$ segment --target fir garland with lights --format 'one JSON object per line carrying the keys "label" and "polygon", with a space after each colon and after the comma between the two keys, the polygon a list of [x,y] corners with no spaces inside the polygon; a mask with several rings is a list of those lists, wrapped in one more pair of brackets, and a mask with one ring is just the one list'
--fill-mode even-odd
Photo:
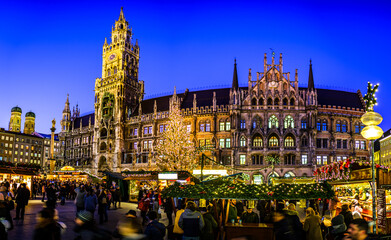
{"label": "fir garland with lights", "polygon": [[334,196],[334,192],[330,184],[326,182],[321,183],[301,184],[284,184],[286,183],[271,186],[266,184],[259,184],[261,185],[254,184],[248,185],[244,183],[236,182],[228,180],[219,179],[217,180],[195,185],[180,185],[178,182],[163,190],[161,194],[165,197],[191,198],[198,199],[231,199],[254,200],[285,200],[287,199],[292,200],[324,198],[331,198]]}
{"label": "fir garland with lights", "polygon": [[367,92],[363,99],[364,99],[366,106],[366,111],[373,111],[374,104],[375,105],[377,105],[377,100],[375,96],[376,91],[377,92],[379,85],[379,84],[374,85],[374,87],[369,81],[368,83]]}

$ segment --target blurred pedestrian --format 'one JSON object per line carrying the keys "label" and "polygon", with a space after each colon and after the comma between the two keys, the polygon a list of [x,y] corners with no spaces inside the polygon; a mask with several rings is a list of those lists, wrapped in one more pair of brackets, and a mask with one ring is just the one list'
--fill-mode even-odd
{"label": "blurred pedestrian", "polygon": [[108,212],[107,214],[109,200],[107,195],[109,191],[105,189],[102,189],[98,197],[98,208],[99,220],[99,224],[103,224],[103,222],[107,222],[108,220]]}
{"label": "blurred pedestrian", "polygon": [[167,225],[173,225],[173,221],[172,217],[173,211],[174,206],[173,205],[172,198],[170,197],[163,199],[163,207],[166,214],[167,216],[168,221],[169,219],[169,224]]}
{"label": "blurred pedestrian", "polygon": [[344,222],[347,227],[349,226],[353,219],[353,216],[348,204],[343,204],[341,208],[343,210],[338,214],[341,215],[344,217]]}
{"label": "blurred pedestrian", "polygon": [[[146,239],[145,235],[143,233],[141,228],[141,224],[138,222],[136,218],[128,217],[127,218],[120,220],[117,225],[117,228],[113,236],[120,239],[121,240],[139,240]],[[129,211],[134,211],[135,214],[135,210],[131,210]]]}
{"label": "blurred pedestrian", "polygon": [[143,225],[147,222],[146,215],[149,209],[150,201],[150,200],[144,192],[142,199],[141,199],[138,204],[138,208],[141,212],[142,219],[142,225]]}
{"label": "blurred pedestrian", "polygon": [[204,220],[204,227],[202,230],[201,239],[204,240],[215,240],[215,238],[214,234],[216,229],[217,229],[218,225],[216,221],[213,216],[213,205],[209,205],[208,207],[207,205],[207,212],[202,215]]}
{"label": "blurred pedestrian", "polygon": [[347,229],[348,235],[343,238],[345,240],[366,240],[370,239],[368,237],[367,231],[368,233],[368,224],[366,220],[362,219],[354,219],[349,226],[348,231]]}
{"label": "blurred pedestrian", "polygon": [[166,234],[166,230],[165,225],[159,222],[158,221],[157,219],[158,215],[156,211],[149,211],[147,215],[147,217],[149,221],[146,228],[144,233],[149,240],[163,240]]}
{"label": "blurred pedestrian", "polygon": [[85,198],[86,192],[84,186],[85,185],[81,185],[81,186],[76,188],[75,190],[76,194],[75,202],[76,208],[76,213],[80,212],[80,211],[84,210],[85,206]]}
{"label": "blurred pedestrian", "polygon": [[19,188],[18,187],[17,193],[15,198],[17,206],[16,207],[16,217],[13,219],[18,220],[19,218],[23,220],[24,218],[25,210],[25,206],[28,205],[28,201],[30,197],[30,191],[26,188],[26,184],[24,183],[22,183]]}
{"label": "blurred pedestrian", "polygon": [[84,198],[85,205],[84,209],[92,213],[92,215],[94,214],[96,207],[97,203],[98,205],[98,200],[96,195],[95,194],[91,188],[85,196],[85,200]]}
{"label": "blurred pedestrian", "polygon": [[321,240],[323,239],[322,234],[321,227],[321,220],[319,216],[320,215],[315,215],[315,213],[313,209],[311,208],[307,208],[306,211],[306,217],[303,228],[306,233],[306,239],[309,240]]}
{"label": "blurred pedestrian", "polygon": [[36,227],[34,231],[33,240],[61,240],[61,228],[54,219],[54,211],[51,209],[46,208],[46,209],[41,210],[37,215],[37,223]]}

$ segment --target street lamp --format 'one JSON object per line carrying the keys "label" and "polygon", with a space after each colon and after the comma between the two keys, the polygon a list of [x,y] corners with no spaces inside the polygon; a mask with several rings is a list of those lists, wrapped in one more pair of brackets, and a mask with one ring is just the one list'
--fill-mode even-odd
{"label": "street lamp", "polygon": [[372,88],[372,84],[368,83],[368,91],[364,98],[366,104],[366,108],[367,112],[361,117],[361,121],[366,127],[362,129],[361,134],[365,139],[370,140],[371,144],[371,151],[370,153],[372,165],[372,203],[373,219],[374,223],[373,228],[373,233],[376,233],[376,197],[375,199],[376,193],[375,174],[374,151],[374,140],[378,139],[382,136],[383,132],[381,128],[377,126],[381,123],[383,119],[381,115],[373,111],[373,107],[376,103],[375,93],[378,87],[378,84]]}

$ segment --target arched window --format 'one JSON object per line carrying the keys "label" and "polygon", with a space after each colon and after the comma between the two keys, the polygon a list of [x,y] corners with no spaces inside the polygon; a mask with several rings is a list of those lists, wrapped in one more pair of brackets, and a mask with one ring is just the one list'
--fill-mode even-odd
{"label": "arched window", "polygon": [[117,72],[117,67],[114,67],[114,74],[118,73]]}
{"label": "arched window", "polygon": [[268,98],[267,103],[268,107],[269,106],[273,105],[273,102],[271,98]]}
{"label": "arched window", "polygon": [[292,172],[290,171],[284,174],[284,178],[288,178],[295,177],[295,174]]}
{"label": "arched window", "polygon": [[272,172],[274,173],[269,174],[268,179],[268,184],[271,185],[272,183],[272,179],[274,178],[278,178],[279,176],[276,172]]}
{"label": "arched window", "polygon": [[295,105],[295,101],[294,98],[291,98],[290,100],[290,104],[291,106]]}
{"label": "arched window", "polygon": [[347,122],[345,121],[343,121],[342,126],[342,132],[347,132]]}
{"label": "arched window", "polygon": [[115,36],[114,39],[114,43],[118,42],[117,41],[117,36]]}
{"label": "arched window", "polygon": [[277,137],[273,135],[273,136],[270,137],[268,143],[269,147],[277,147],[279,146],[278,139]]}
{"label": "arched window", "polygon": [[106,128],[103,128],[100,133],[100,137],[102,138],[106,138],[107,136],[107,132]]}
{"label": "arched window", "polygon": [[219,125],[219,131],[225,131],[225,124],[224,120],[220,120]]}
{"label": "arched window", "polygon": [[210,132],[211,130],[211,125],[209,120],[207,120],[205,126],[205,130],[206,132]]}
{"label": "arched window", "polygon": [[317,121],[317,131],[321,131],[321,121],[319,118]]}
{"label": "arched window", "polygon": [[100,146],[100,150],[103,151],[105,151],[107,147],[106,148],[106,143],[104,142],[102,142]]}
{"label": "arched window", "polygon": [[205,132],[205,122],[203,121],[200,122],[199,131],[201,132]]}
{"label": "arched window", "polygon": [[355,125],[355,133],[360,133],[360,126],[357,122]]}
{"label": "arched window", "polygon": [[274,103],[274,105],[279,105],[279,99],[277,98],[275,98]]}
{"label": "arched window", "polygon": [[240,145],[241,147],[245,147],[246,145],[246,139],[243,135],[240,140]]}
{"label": "arched window", "polygon": [[256,128],[257,124],[256,120],[253,120],[252,127],[254,130]]}
{"label": "arched window", "polygon": [[257,105],[257,99],[255,98],[253,98],[251,102],[251,105]]}
{"label": "arched window", "polygon": [[322,123],[322,131],[327,131],[328,127],[327,125],[327,121],[325,118]]}
{"label": "arched window", "polygon": [[289,99],[285,98],[283,100],[283,105],[286,106],[288,105],[288,100]]}
{"label": "arched window", "polygon": [[274,115],[272,115],[269,119],[268,124],[269,128],[275,127],[278,128],[278,120],[276,116]]}
{"label": "arched window", "polygon": [[109,68],[107,72],[108,76],[111,76],[111,70]]}
{"label": "arched window", "polygon": [[301,146],[303,147],[307,147],[308,145],[308,141],[306,137],[304,136],[301,140]]}
{"label": "arched window", "polygon": [[231,127],[230,120],[228,119],[225,124],[225,129],[226,131],[230,131]]}
{"label": "arched window", "polygon": [[253,141],[253,147],[262,147],[263,143],[262,138],[259,136],[258,136],[254,138]]}
{"label": "arched window", "polygon": [[336,123],[336,132],[341,132],[341,122],[338,120]]}
{"label": "arched window", "polygon": [[264,105],[264,100],[265,99],[261,98],[259,100],[259,105]]}
{"label": "arched window", "polygon": [[287,116],[286,117],[284,121],[284,128],[294,128],[294,122],[293,118],[289,115]]}
{"label": "arched window", "polygon": [[294,138],[293,140],[292,136],[287,136],[284,141],[284,146],[287,147],[294,147],[295,145]]}
{"label": "arched window", "polygon": [[307,127],[307,120],[306,119],[302,119],[301,122],[301,127],[302,129],[306,129]]}

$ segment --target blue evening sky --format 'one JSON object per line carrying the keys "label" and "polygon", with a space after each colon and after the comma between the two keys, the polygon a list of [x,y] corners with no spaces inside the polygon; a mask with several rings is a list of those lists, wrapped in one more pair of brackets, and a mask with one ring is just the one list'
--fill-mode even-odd
{"label": "blue evening sky", "polygon": [[271,62],[271,47],[278,54],[283,52],[284,70],[293,73],[297,67],[299,74],[299,81],[302,87],[307,84],[308,77],[309,59],[313,61],[315,87],[354,91],[361,90],[365,95],[367,82],[380,83],[378,96],[379,104],[375,109],[386,118],[381,125],[385,131],[391,127],[391,114],[388,110],[391,98],[387,93],[391,88],[388,74],[391,54],[390,40],[391,13],[391,1],[220,1],[4,1],[0,9],[0,127],[8,128],[11,107],[19,105],[25,113],[30,110],[36,113],[36,131],[50,133],[51,120],[56,117],[58,130],[67,92],[70,96],[71,107],[78,103],[82,113],[93,111],[95,77],[101,77],[101,54],[105,37],[109,38],[112,27],[123,5],[125,17],[133,28],[134,38],[138,39],[141,50],[140,57],[140,79],[145,81],[146,95],[171,93],[176,85],[178,90],[204,88],[210,86],[228,86],[232,83],[233,61],[237,58],[240,85],[246,86],[249,67],[254,71],[263,71],[263,56],[266,52]]}

